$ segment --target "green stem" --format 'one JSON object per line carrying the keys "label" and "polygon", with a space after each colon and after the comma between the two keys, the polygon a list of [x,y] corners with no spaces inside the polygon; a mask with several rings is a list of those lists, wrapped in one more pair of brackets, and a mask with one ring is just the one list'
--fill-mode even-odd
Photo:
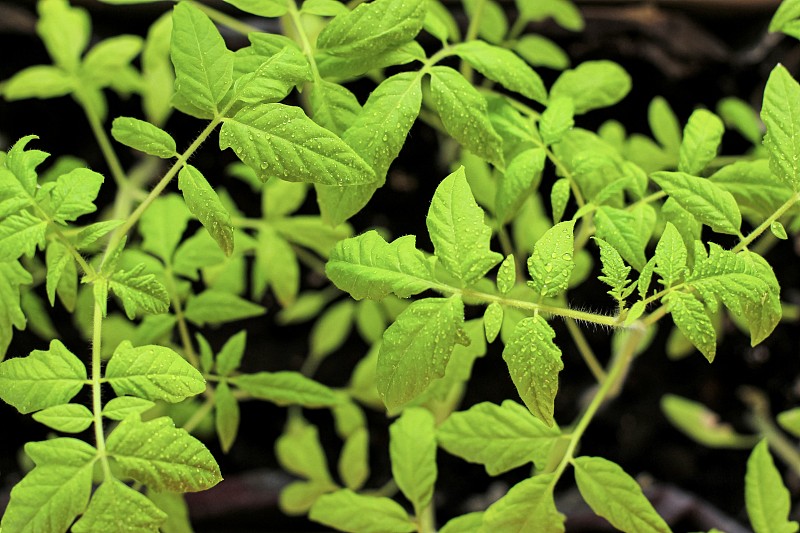
{"label": "green stem", "polygon": [[564,455],[554,472],[554,476],[550,486],[552,490],[568,464],[572,463],[578,443],[600,407],[608,397],[611,390],[620,386],[620,380],[624,378],[638,346],[644,336],[645,329],[642,324],[635,324],[632,329],[631,333],[621,350],[615,354],[611,361],[607,376],[600,386],[595,395],[571,433],[570,440]]}
{"label": "green stem", "polygon": [[210,412],[214,405],[214,396],[213,389],[209,386],[206,390],[206,397],[203,403],[195,411],[192,415],[183,425],[183,429],[190,433],[197,427]]}
{"label": "green stem", "polygon": [[300,39],[304,54],[309,62],[315,82],[321,81],[321,77],[316,62],[314,55],[314,50],[303,25],[301,16],[295,0],[289,0],[288,5],[289,10],[288,13],[296,30],[297,34]]}
{"label": "green stem", "polygon": [[567,319],[566,322],[568,330],[574,341],[583,359],[598,382],[603,383],[607,376],[602,366],[599,362],[581,330],[573,319]]}
{"label": "green stem", "polygon": [[800,192],[796,192],[769,217],[760,225],[755,229],[745,238],[740,241],[732,250],[734,253],[744,249],[770,227],[773,222],[777,220],[796,203],[800,200]]}
{"label": "green stem", "polygon": [[112,476],[108,460],[105,441],[102,418],[102,404],[101,389],[102,371],[101,365],[102,311],[100,304],[94,301],[93,324],[92,353],[91,365],[92,399],[95,438],[98,457],[100,458],[105,478],[107,479]]}
{"label": "green stem", "polygon": [[762,392],[750,387],[745,387],[740,392],[740,397],[750,407],[751,421],[753,426],[768,443],[775,452],[796,474],[800,475],[800,453],[795,446],[773,422],[769,407],[768,399]]}
{"label": "green stem", "polygon": [[171,264],[167,264],[165,270],[166,286],[175,315],[177,322],[179,334],[186,359],[196,368],[200,368],[200,361],[194,349],[180,299]]}
{"label": "green stem", "polygon": [[418,512],[415,521],[418,533],[436,533],[434,510],[432,503],[430,503],[424,508]]}
{"label": "green stem", "polygon": [[191,3],[211,18],[214,22],[227,27],[245,36],[252,32],[257,32],[261,31],[259,28],[243,22],[203,3],[198,1],[192,1]]}
{"label": "green stem", "polygon": [[100,119],[96,114],[91,106],[85,103],[87,101],[83,95],[82,91],[78,88],[76,95],[85,113],[91,128],[113,177],[117,185],[121,189],[125,189],[128,185],[128,180],[125,172],[112,146],[109,138],[104,128]]}

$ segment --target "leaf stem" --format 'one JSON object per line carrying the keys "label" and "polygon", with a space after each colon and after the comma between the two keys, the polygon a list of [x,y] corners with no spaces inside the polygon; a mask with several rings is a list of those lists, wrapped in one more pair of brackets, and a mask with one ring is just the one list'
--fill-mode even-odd
{"label": "leaf stem", "polygon": [[602,383],[570,435],[570,440],[563,457],[554,472],[554,476],[550,487],[553,488],[564,471],[567,465],[573,462],[575,450],[582,436],[598,410],[607,398],[612,390],[620,386],[620,381],[626,374],[638,346],[642,340],[647,329],[639,322],[633,326],[631,333],[620,351],[614,354],[606,378]]}
{"label": "leaf stem", "polygon": [[75,92],[80,104],[84,111],[93,133],[110,170],[112,177],[120,189],[124,189],[129,186],[127,176],[114,150],[100,119],[94,111],[92,107],[85,102],[87,102],[80,88]]}
{"label": "leaf stem", "polygon": [[213,389],[209,385],[206,389],[205,399],[203,403],[197,408],[189,419],[182,426],[184,430],[190,433],[196,428],[211,411],[215,403]]}
{"label": "leaf stem", "polygon": [[105,438],[103,429],[102,414],[101,380],[102,376],[101,368],[102,316],[102,310],[98,301],[94,301],[91,366],[92,400],[94,427],[97,453],[101,461],[105,478],[108,479],[112,476],[106,450]]}
{"label": "leaf stem", "polygon": [[581,330],[578,326],[574,319],[566,319],[566,323],[568,330],[574,341],[583,359],[598,382],[603,384],[607,376],[602,366],[599,362]]}
{"label": "leaf stem", "polygon": [[174,311],[177,322],[179,334],[186,359],[196,368],[200,368],[200,361],[194,349],[178,292],[171,263],[166,263],[165,269],[166,286]]}
{"label": "leaf stem", "polygon": [[314,57],[314,50],[303,25],[301,16],[295,0],[290,0],[287,4],[289,9],[288,13],[296,29],[297,35],[301,42],[303,48],[303,52],[307,59],[311,68],[315,83],[319,83],[322,79],[318,69],[318,66]]}
{"label": "leaf stem", "polygon": [[800,200],[800,192],[796,192],[769,217],[760,225],[755,229],[745,238],[740,241],[732,250],[734,253],[744,249],[770,227],[773,222],[777,220],[789,209]]}
{"label": "leaf stem", "polygon": [[215,22],[239,33],[246,36],[252,32],[257,32],[261,31],[259,28],[241,21],[201,2],[192,0],[192,5],[202,11]]}
{"label": "leaf stem", "polygon": [[775,452],[796,474],[800,474],[800,453],[795,446],[773,422],[767,398],[761,391],[751,387],[743,387],[739,392],[739,397],[749,406],[752,426],[767,440],[769,445]]}

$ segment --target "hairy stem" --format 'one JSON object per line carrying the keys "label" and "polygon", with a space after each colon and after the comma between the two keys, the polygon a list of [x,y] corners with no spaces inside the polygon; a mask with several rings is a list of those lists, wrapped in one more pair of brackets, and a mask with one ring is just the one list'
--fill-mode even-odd
{"label": "hairy stem", "polygon": [[756,228],[746,237],[741,240],[731,251],[737,252],[743,250],[752,242],[768,229],[774,221],[778,220],[780,217],[800,200],[800,192],[796,192],[768,218],[760,225]]}
{"label": "hairy stem", "polygon": [[95,300],[93,314],[93,328],[91,362],[92,402],[92,407],[94,423],[94,429],[97,452],[101,462],[105,478],[107,479],[111,477],[111,472],[106,451],[105,439],[102,418],[102,399],[101,395],[102,369],[101,365],[102,311],[100,304]]}
{"label": "hairy stem", "polygon": [[581,330],[578,326],[574,319],[567,319],[566,323],[568,330],[574,341],[583,359],[598,382],[603,383],[607,376],[602,366],[599,362]]}
{"label": "hairy stem", "polygon": [[120,189],[125,189],[128,185],[128,180],[125,172],[112,146],[109,138],[104,128],[100,119],[96,114],[91,106],[87,104],[87,100],[83,95],[82,91],[78,88],[76,95],[85,113],[93,133],[97,141],[106,162],[111,172],[112,177]]}
{"label": "hairy stem", "polygon": [[211,411],[214,406],[214,395],[212,387],[208,386],[206,389],[205,400],[194,412],[190,418],[182,425],[183,429],[190,433],[196,428]]}
{"label": "hairy stem", "polygon": [[751,421],[752,426],[759,432],[762,437],[767,439],[769,446],[796,474],[800,475],[800,453],[794,443],[790,441],[782,431],[773,423],[768,400],[765,394],[755,388],[745,387],[738,392],[740,396],[750,409]]}
{"label": "hairy stem", "polygon": [[179,334],[186,359],[196,368],[200,368],[200,361],[194,349],[178,292],[171,264],[167,264],[165,270],[166,286],[175,315],[177,322]]}

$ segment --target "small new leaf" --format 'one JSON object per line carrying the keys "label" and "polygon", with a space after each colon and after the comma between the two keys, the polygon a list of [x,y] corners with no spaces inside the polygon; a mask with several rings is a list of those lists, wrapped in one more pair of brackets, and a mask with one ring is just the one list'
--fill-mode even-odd
{"label": "small new leaf", "polygon": [[230,215],[220,200],[216,192],[199,170],[190,165],[186,165],[179,171],[178,186],[182,193],[187,206],[190,212],[197,217],[225,254],[229,256],[233,253],[234,245],[233,227],[230,219]]}
{"label": "small new leaf", "polygon": [[129,117],[119,117],[113,121],[111,134],[120,143],[145,153],[162,158],[171,158],[177,156],[176,144],[171,135],[160,128],[148,122]]}
{"label": "small new leaf", "polygon": [[699,109],[694,111],[690,117],[684,130],[683,138],[679,152],[679,162],[678,167],[679,171],[698,176],[706,166],[716,155],[724,130],[724,125],[721,119],[709,111],[703,109]]}
{"label": "small new leaf", "polygon": [[558,223],[544,233],[534,246],[533,251],[527,262],[528,269],[531,279],[527,284],[543,297],[554,297],[567,289],[570,276],[575,265],[573,257],[574,239],[573,231],[575,222],[572,220]]}
{"label": "small new leaf", "polygon": [[550,474],[540,474],[514,485],[508,492],[485,511],[482,522],[483,528],[487,531],[501,531],[505,533],[524,533],[535,530],[539,533],[563,533],[565,517],[556,508],[553,496],[554,476]]}
{"label": "small new leaf", "polygon": [[674,284],[682,278],[686,269],[686,264],[688,255],[686,247],[678,231],[673,224],[668,222],[660,239],[656,247],[655,256],[656,263],[654,270],[662,279],[662,283],[666,289]]}

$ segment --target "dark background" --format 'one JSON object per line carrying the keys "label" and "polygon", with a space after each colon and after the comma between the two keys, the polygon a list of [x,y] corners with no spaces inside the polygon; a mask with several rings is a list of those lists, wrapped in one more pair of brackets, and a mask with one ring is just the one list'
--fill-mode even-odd
{"label": "dark background", "polygon": [[[698,353],[674,362],[663,353],[670,321],[664,320],[650,349],[635,362],[620,397],[600,411],[581,442],[581,454],[602,456],[618,462],[641,481],[651,498],[677,532],[718,527],[728,532],[747,531],[743,483],[747,451],[710,450],[694,443],[669,425],[657,406],[663,393],[675,393],[705,403],[740,430],[747,430],[744,407],[736,392],[744,384],[767,390],[775,413],[797,405],[800,394],[797,324],[786,322],[761,346],[751,349],[747,338],[729,324],[712,366]],[[605,119],[616,118],[631,132],[647,133],[647,105],[655,95],[665,96],[683,123],[698,105],[712,109],[723,96],[737,96],[758,107],[769,71],[780,61],[796,76],[800,62],[800,44],[765,31],[777,3],[773,1],[586,2],[578,2],[586,20],[586,30],[573,34],[547,22],[530,27],[565,48],[575,64],[592,59],[611,59],[621,64],[634,78],[633,90],[620,105],[579,116],[576,125],[595,130]],[[280,488],[292,479],[277,466],[272,448],[285,423],[285,410],[260,401],[243,404],[241,433],[231,453],[224,457],[213,438],[207,443],[220,462],[226,481],[214,489],[187,497],[197,531],[314,531],[322,528],[301,518],[285,518],[275,506]],[[393,234],[426,234],[424,220],[435,187],[447,171],[436,164],[437,133],[418,122],[390,173],[387,184],[352,222],[357,231],[376,224],[387,226]],[[107,171],[81,110],[68,97],[53,100],[0,103],[0,149],[31,132],[42,137],[35,146],[56,155],[80,155],[94,170]],[[440,451],[437,496],[438,524],[465,512],[481,509],[529,474],[525,467],[492,479],[480,466],[469,464]],[[34,1],[0,1],[0,81],[27,66],[49,62],[43,47],[34,33]],[[265,370],[299,369],[307,352],[308,326],[277,327],[270,312],[265,318],[248,321],[248,360]],[[46,438],[47,429],[6,405],[1,405],[0,422],[5,429],[0,440],[0,509],[6,504],[9,489],[20,479],[18,453],[24,442]],[[129,7],[110,6],[87,0],[75,2],[91,10],[95,40],[122,33],[144,34],[148,25],[171,5],[165,2]],[[553,322],[565,358],[555,416],[565,424],[576,416],[593,381],[561,322]],[[478,359],[463,406],[517,397],[495,344],[485,358]],[[604,531],[604,525],[580,501],[569,474],[564,476],[557,494],[559,510],[568,515],[568,531]],[[353,334],[345,347],[323,363],[316,377],[331,386],[344,386],[356,361],[365,353],[367,346]],[[790,239],[767,254],[783,287],[782,300],[798,304],[798,274],[795,245]],[[370,413],[372,475],[367,486],[379,487],[389,479],[387,422],[381,413]],[[333,469],[340,449],[328,411],[307,413],[309,420],[318,425]],[[195,164],[211,176],[233,160],[230,150],[221,154],[210,142],[196,157]],[[204,125],[198,121],[175,113],[165,128],[185,147]],[[570,296],[572,305],[597,309],[612,305],[601,286],[591,284]],[[45,345],[45,341],[18,331],[7,356],[20,356]],[[108,92],[111,116],[141,116],[137,97],[125,101]],[[66,324],[70,318],[57,306],[54,316],[68,346],[89,348]],[[601,359],[607,358],[608,332],[586,332]],[[724,139],[723,153],[736,154],[747,148],[742,139],[729,132]],[[246,210],[249,193],[233,179],[224,183]],[[217,346],[238,328],[238,324],[211,334]],[[373,87],[366,81],[351,87],[363,102]],[[800,479],[786,470],[785,479],[795,497],[800,489]],[[446,2],[463,25],[467,24],[459,2]],[[241,36],[226,33],[231,49],[247,44]],[[313,288],[322,282],[307,271],[303,287]],[[559,73],[539,68],[548,87]],[[117,147],[124,163],[132,163],[132,155]],[[554,175],[546,175],[542,188],[548,191]],[[274,32],[261,19],[246,20]],[[512,2],[504,2],[510,17],[515,16]],[[225,3],[211,4],[235,15]],[[436,48],[423,33],[422,45]]]}

